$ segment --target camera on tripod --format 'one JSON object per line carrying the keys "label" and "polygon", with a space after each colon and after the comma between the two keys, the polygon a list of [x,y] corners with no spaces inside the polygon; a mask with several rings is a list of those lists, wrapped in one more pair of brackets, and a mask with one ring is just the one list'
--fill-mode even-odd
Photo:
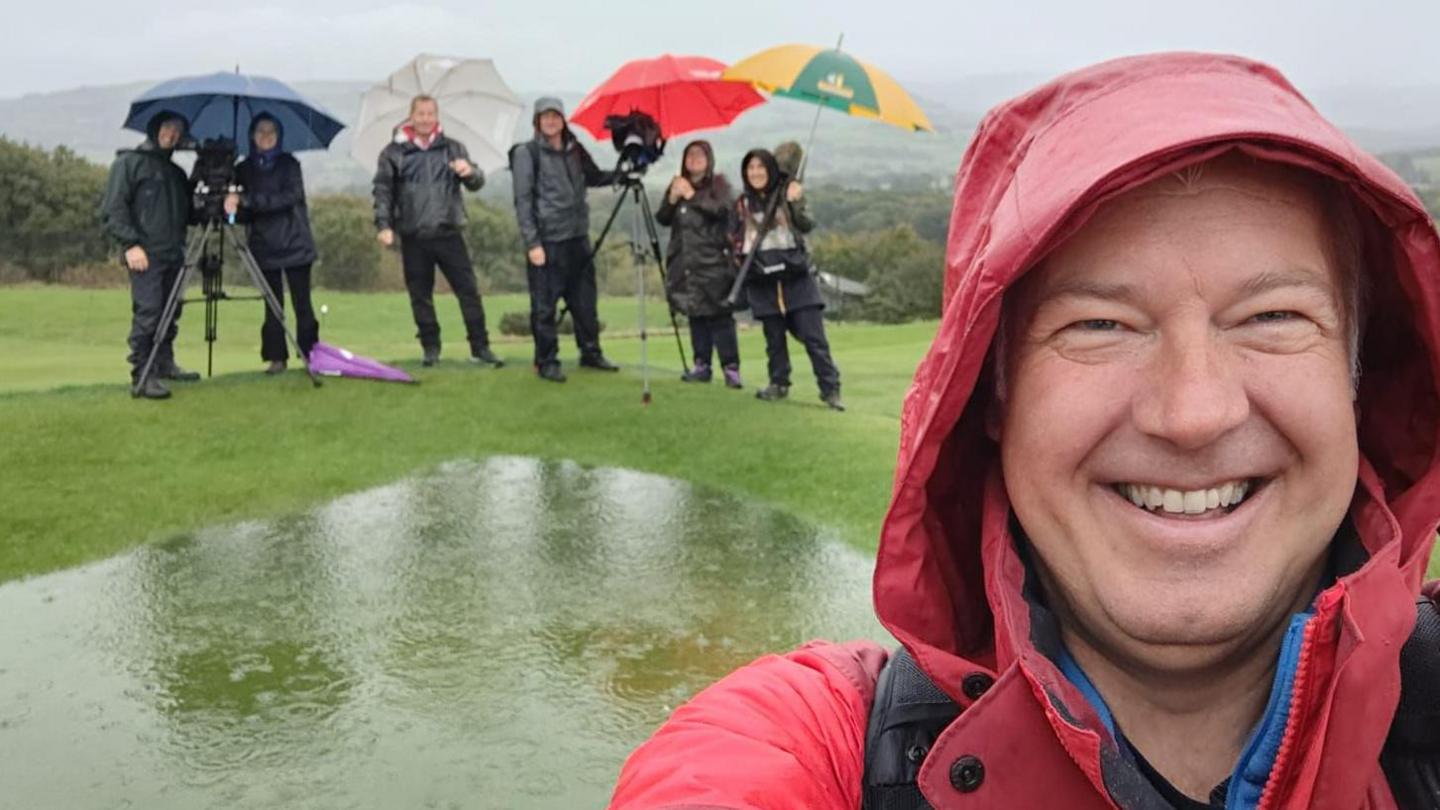
{"label": "camera on tripod", "polygon": [[205,222],[218,222],[225,218],[224,203],[226,195],[240,190],[235,183],[236,146],[233,140],[221,137],[207,139],[195,146],[196,158],[191,177],[194,186],[193,205]]}
{"label": "camera on tripod", "polygon": [[632,110],[628,115],[609,115],[605,120],[605,127],[611,132],[612,142],[619,155],[615,171],[629,178],[639,178],[648,167],[662,157],[666,143],[658,124],[652,116],[640,110]]}

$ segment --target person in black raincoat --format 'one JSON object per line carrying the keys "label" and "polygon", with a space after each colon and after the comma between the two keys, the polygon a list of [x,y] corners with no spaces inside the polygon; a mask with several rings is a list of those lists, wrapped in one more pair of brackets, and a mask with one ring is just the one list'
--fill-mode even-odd
{"label": "person in black raincoat", "polygon": [[181,311],[178,307],[165,335],[156,334],[166,301],[184,264],[186,230],[191,218],[191,187],[184,171],[170,159],[188,129],[188,121],[177,113],[162,110],[147,123],[147,138],[138,147],[119,151],[111,167],[99,212],[104,232],[121,247],[130,282],[132,302],[132,324],[128,340],[132,382],[136,384],[157,339],[160,343],[153,372],[143,388],[132,388],[132,396],[163,400],[171,394],[161,380],[197,381],[200,374],[180,368],[174,361],[173,347]]}
{"label": "person in black raincoat", "polygon": [[[317,254],[309,220],[301,167],[293,155],[283,150],[283,128],[273,116],[262,114],[253,119],[250,130],[252,147],[249,156],[236,167],[236,180],[242,191],[229,195],[224,209],[248,225],[248,245],[262,271],[266,282],[283,307],[285,287],[288,283],[296,315],[297,340],[301,352],[307,356],[318,339],[319,326],[311,304],[311,269]],[[285,370],[288,354],[283,326],[267,306],[261,332],[261,358],[268,363],[266,373],[275,374]]]}
{"label": "person in black raincoat", "polygon": [[698,140],[688,144],[682,154],[682,171],[670,184],[655,219],[670,230],[667,252],[667,292],[675,308],[688,317],[695,366],[682,375],[682,382],[709,382],[713,376],[712,357],[717,351],[727,387],[741,388],[739,351],[734,317],[725,300],[737,274],[730,243],[734,196],[724,175],[715,175],[713,149],[707,141]]}
{"label": "person in black raincoat", "polygon": [[[753,250],[758,252],[747,277],[745,290],[751,312],[763,325],[767,349],[769,385],[755,394],[760,400],[775,401],[788,397],[791,367],[787,343],[787,331],[805,346],[817,380],[821,400],[834,410],[845,410],[840,394],[840,373],[830,353],[823,320],[824,304],[803,236],[815,226],[807,211],[801,185],[780,171],[775,158],[768,150],[756,149],[747,153],[742,161],[744,190],[736,204],[735,240],[741,261]],[[771,220],[769,229],[764,229],[767,218]]]}
{"label": "person in black raincoat", "polygon": [[441,331],[435,312],[433,297],[437,264],[456,296],[466,328],[472,362],[498,368],[505,364],[490,348],[483,303],[470,255],[461,231],[467,219],[461,189],[480,191],[485,179],[483,171],[471,162],[464,144],[445,135],[439,117],[439,103],[429,95],[417,95],[411,101],[409,119],[396,132],[394,140],[381,151],[372,186],[377,240],[386,247],[399,243],[405,280],[426,368],[437,364],[441,351]]}

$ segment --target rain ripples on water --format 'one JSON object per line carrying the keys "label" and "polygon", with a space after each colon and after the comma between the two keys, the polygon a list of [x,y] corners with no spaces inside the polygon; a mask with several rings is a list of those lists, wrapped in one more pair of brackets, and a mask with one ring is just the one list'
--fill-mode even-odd
{"label": "rain ripples on water", "polygon": [[603,806],[624,757],[677,705],[740,664],[813,638],[886,637],[870,615],[867,558],[825,533],[769,508],[652,475],[520,458],[449,463],[426,475],[338,499],[299,516],[223,526],[172,539],[95,565],[0,586],[0,805],[30,807],[566,808]]}

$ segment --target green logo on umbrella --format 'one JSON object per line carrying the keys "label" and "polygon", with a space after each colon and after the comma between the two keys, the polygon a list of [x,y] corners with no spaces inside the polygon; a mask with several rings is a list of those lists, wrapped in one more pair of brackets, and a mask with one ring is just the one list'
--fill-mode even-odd
{"label": "green logo on umbrella", "polygon": [[874,87],[863,65],[845,53],[834,50],[825,50],[819,52],[801,69],[787,92],[778,90],[776,94],[804,98],[845,111],[852,105],[878,112],[879,108]]}
{"label": "green logo on umbrella", "polygon": [[843,74],[838,74],[832,73],[818,84],[818,90],[823,93],[839,96],[849,100],[853,99],[855,94],[853,89],[847,88],[844,83],[845,80]]}

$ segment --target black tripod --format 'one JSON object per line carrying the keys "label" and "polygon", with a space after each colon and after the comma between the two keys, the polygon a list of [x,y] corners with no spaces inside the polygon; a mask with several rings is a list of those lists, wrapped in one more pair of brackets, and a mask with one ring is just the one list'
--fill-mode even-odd
{"label": "black tripod", "polygon": [[[191,270],[198,267],[201,274],[203,298],[205,305],[205,339],[207,343],[207,376],[213,375],[213,347],[218,331],[219,302],[233,300],[263,300],[271,314],[278,320],[290,343],[305,362],[305,369],[316,388],[323,383],[310,368],[297,340],[286,324],[283,308],[266,281],[253,255],[233,224],[218,217],[208,217],[199,232],[192,233],[186,251],[185,260],[168,296],[155,332],[150,353],[132,388],[132,395],[137,396],[151,376],[162,341],[176,317],[183,299],[183,292]],[[230,296],[223,288],[223,254],[227,238],[242,266],[260,294],[253,296]]]}
{"label": "black tripod", "polygon": [[[593,265],[615,220],[628,196],[635,202],[635,208],[631,215],[631,258],[637,272],[637,288],[643,389],[642,400],[646,403],[650,401],[648,358],[648,339],[645,316],[645,265],[652,256],[656,262],[663,286],[666,282],[666,272],[655,219],[639,172],[628,172],[623,175],[624,186],[593,248],[591,259]],[[667,295],[667,307],[682,367],[688,367],[675,313]],[[649,251],[645,250],[642,239],[648,241]]]}

